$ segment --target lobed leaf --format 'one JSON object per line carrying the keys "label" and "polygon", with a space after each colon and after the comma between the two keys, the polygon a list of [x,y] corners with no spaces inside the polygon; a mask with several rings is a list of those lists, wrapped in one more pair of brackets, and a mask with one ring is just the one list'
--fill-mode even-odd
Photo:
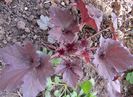
{"label": "lobed leaf", "polygon": [[2,91],[6,90],[7,91],[13,91],[16,89],[21,87],[22,85],[22,89],[24,97],[36,97],[39,92],[45,89],[46,79],[54,73],[54,71],[52,67],[50,62],[49,61],[49,56],[45,55],[42,53],[38,53],[34,47],[33,47],[32,43],[29,42],[22,46],[16,44],[12,46],[8,46],[0,49],[0,59],[6,64],[0,73],[0,90]]}
{"label": "lobed leaf", "polygon": [[100,30],[100,26],[103,19],[103,12],[99,9],[95,7],[91,4],[89,4],[85,7],[87,7],[89,16],[93,18],[94,19],[97,26],[98,32]]}
{"label": "lobed leaf", "polygon": [[80,10],[81,16],[82,24],[85,24],[91,27],[97,31],[98,30],[97,25],[95,21],[91,16],[90,18],[90,13],[88,9],[87,9],[85,4],[84,4],[83,0],[76,0],[76,5],[79,10]]}
{"label": "lobed leaf", "polygon": [[63,76],[63,81],[67,83],[69,85],[67,86],[74,87],[75,87],[79,80],[83,77],[83,73],[81,65],[81,62],[77,59],[75,60],[72,61],[72,62],[68,60],[66,62],[64,59],[64,62],[63,60],[61,64],[57,66],[56,71],[56,73],[61,73]]}
{"label": "lobed leaf", "polygon": [[95,57],[94,61],[93,61],[96,66],[97,66],[99,72],[103,77],[104,75],[104,78],[111,80],[113,80],[114,76],[118,75],[118,74],[123,72],[133,67],[133,55],[131,54],[130,53],[127,49],[127,48],[123,46],[120,42],[110,39],[105,39],[102,37],[101,36],[100,43],[100,47],[98,48],[94,57]]}
{"label": "lobed leaf", "polygon": [[108,96],[111,97],[123,97],[120,90],[120,83],[117,79],[116,81],[109,81],[107,86]]}
{"label": "lobed leaf", "polygon": [[75,33],[79,31],[79,29],[77,21],[74,17],[72,13],[71,13],[69,9],[65,9],[55,6],[56,7],[51,7],[50,10],[51,23],[55,24],[54,25],[54,27],[49,31],[49,35],[57,40],[57,42],[70,42],[74,40],[75,34]]}

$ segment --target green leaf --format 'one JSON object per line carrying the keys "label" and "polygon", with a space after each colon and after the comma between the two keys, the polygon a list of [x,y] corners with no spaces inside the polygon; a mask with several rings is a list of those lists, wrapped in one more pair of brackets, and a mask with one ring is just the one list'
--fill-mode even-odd
{"label": "green leaf", "polygon": [[84,94],[84,93],[83,89],[81,89],[78,95],[79,97]]}
{"label": "green leaf", "polygon": [[52,81],[50,76],[48,79],[47,77],[47,86],[51,86],[52,85]]}
{"label": "green leaf", "polygon": [[47,79],[46,87],[47,85],[47,90],[51,91],[53,87],[52,86],[52,81],[50,77]]}
{"label": "green leaf", "polygon": [[131,72],[127,74],[126,79],[130,84],[133,84],[133,72]]}
{"label": "green leaf", "polygon": [[66,95],[66,97],[72,97],[70,95]]}
{"label": "green leaf", "polygon": [[61,93],[59,90],[56,90],[54,93],[55,96],[58,97],[62,94]]}
{"label": "green leaf", "polygon": [[71,97],[77,97],[77,95],[78,95],[76,91],[74,91],[71,93]]}
{"label": "green leaf", "polygon": [[90,97],[96,97],[96,94],[98,93],[94,92],[92,93],[90,93]]}
{"label": "green leaf", "polygon": [[96,97],[96,94],[94,93],[89,93],[84,97]]}
{"label": "green leaf", "polygon": [[48,49],[44,47],[42,51],[42,52],[46,54],[51,55],[53,54],[53,51],[49,50]]}
{"label": "green leaf", "polygon": [[46,55],[47,53],[47,48],[43,48],[43,49],[42,53],[43,51]]}
{"label": "green leaf", "polygon": [[45,97],[51,97],[51,95],[49,91],[45,91]]}
{"label": "green leaf", "polygon": [[49,55],[51,56],[53,53],[53,51],[49,51],[48,54]]}
{"label": "green leaf", "polygon": [[93,82],[92,84],[91,80],[87,80],[82,83],[81,84],[81,88],[85,94],[88,94],[92,88],[93,86]]}
{"label": "green leaf", "polygon": [[57,82],[57,84],[61,82],[61,79],[57,76],[55,76],[54,80],[56,84]]}
{"label": "green leaf", "polygon": [[60,58],[55,58],[51,60],[51,61],[53,65],[57,65],[61,63],[62,59]]}

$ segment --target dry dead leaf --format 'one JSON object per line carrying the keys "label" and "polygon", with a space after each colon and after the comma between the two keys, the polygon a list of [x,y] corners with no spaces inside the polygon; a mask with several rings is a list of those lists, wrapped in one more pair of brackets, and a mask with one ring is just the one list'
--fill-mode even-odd
{"label": "dry dead leaf", "polygon": [[111,6],[112,6],[114,12],[118,15],[120,14],[120,11],[121,7],[120,2],[119,2],[116,0],[114,1],[116,2],[112,2]]}

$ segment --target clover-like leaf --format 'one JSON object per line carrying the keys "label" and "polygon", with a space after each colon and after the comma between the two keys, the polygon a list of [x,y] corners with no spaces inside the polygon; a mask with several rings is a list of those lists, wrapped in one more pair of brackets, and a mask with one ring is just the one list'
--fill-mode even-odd
{"label": "clover-like leaf", "polygon": [[127,72],[126,79],[130,84],[133,84],[133,72],[129,72],[128,74]]}
{"label": "clover-like leaf", "polygon": [[89,80],[85,80],[87,81],[82,82],[80,86],[81,86],[81,89],[83,89],[84,93],[87,94],[89,93],[93,86],[92,82]]}
{"label": "clover-like leaf", "polygon": [[61,91],[57,90],[55,90],[54,93],[55,96],[58,97],[61,95]]}
{"label": "clover-like leaf", "polygon": [[58,77],[56,75],[54,79],[55,83],[60,83],[61,81],[62,80]]}
{"label": "clover-like leaf", "polygon": [[53,65],[57,65],[60,64],[62,59],[60,58],[55,58],[51,60],[51,62]]}
{"label": "clover-like leaf", "polygon": [[71,93],[71,97],[77,97],[78,95],[76,91],[74,91]]}

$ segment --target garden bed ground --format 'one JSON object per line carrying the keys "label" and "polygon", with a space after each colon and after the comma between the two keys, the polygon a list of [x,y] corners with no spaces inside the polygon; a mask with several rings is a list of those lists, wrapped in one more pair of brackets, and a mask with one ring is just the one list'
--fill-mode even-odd
{"label": "garden bed ground", "polygon": [[[48,8],[50,7],[51,3],[45,3],[46,0],[13,0],[11,4],[7,4],[3,1],[5,0],[0,0],[0,47],[3,47],[9,44],[20,43],[18,44],[23,44],[24,41],[30,40],[39,47],[37,48],[39,49],[44,46],[43,43],[47,41],[47,32],[40,29],[38,25],[37,24],[37,19],[41,18],[40,17],[40,15],[48,15]],[[86,74],[85,75],[85,79],[87,79],[94,78],[96,83],[95,88],[94,86],[94,91],[98,91],[97,92],[98,97],[107,97],[106,90],[105,86],[107,85],[105,80],[103,80],[103,78],[99,76],[97,72],[90,66],[86,66],[85,69]],[[0,97],[19,97],[17,93],[7,93],[3,92],[5,93],[0,93]],[[104,3],[106,4],[106,0]],[[107,3],[108,5],[108,2]]]}

